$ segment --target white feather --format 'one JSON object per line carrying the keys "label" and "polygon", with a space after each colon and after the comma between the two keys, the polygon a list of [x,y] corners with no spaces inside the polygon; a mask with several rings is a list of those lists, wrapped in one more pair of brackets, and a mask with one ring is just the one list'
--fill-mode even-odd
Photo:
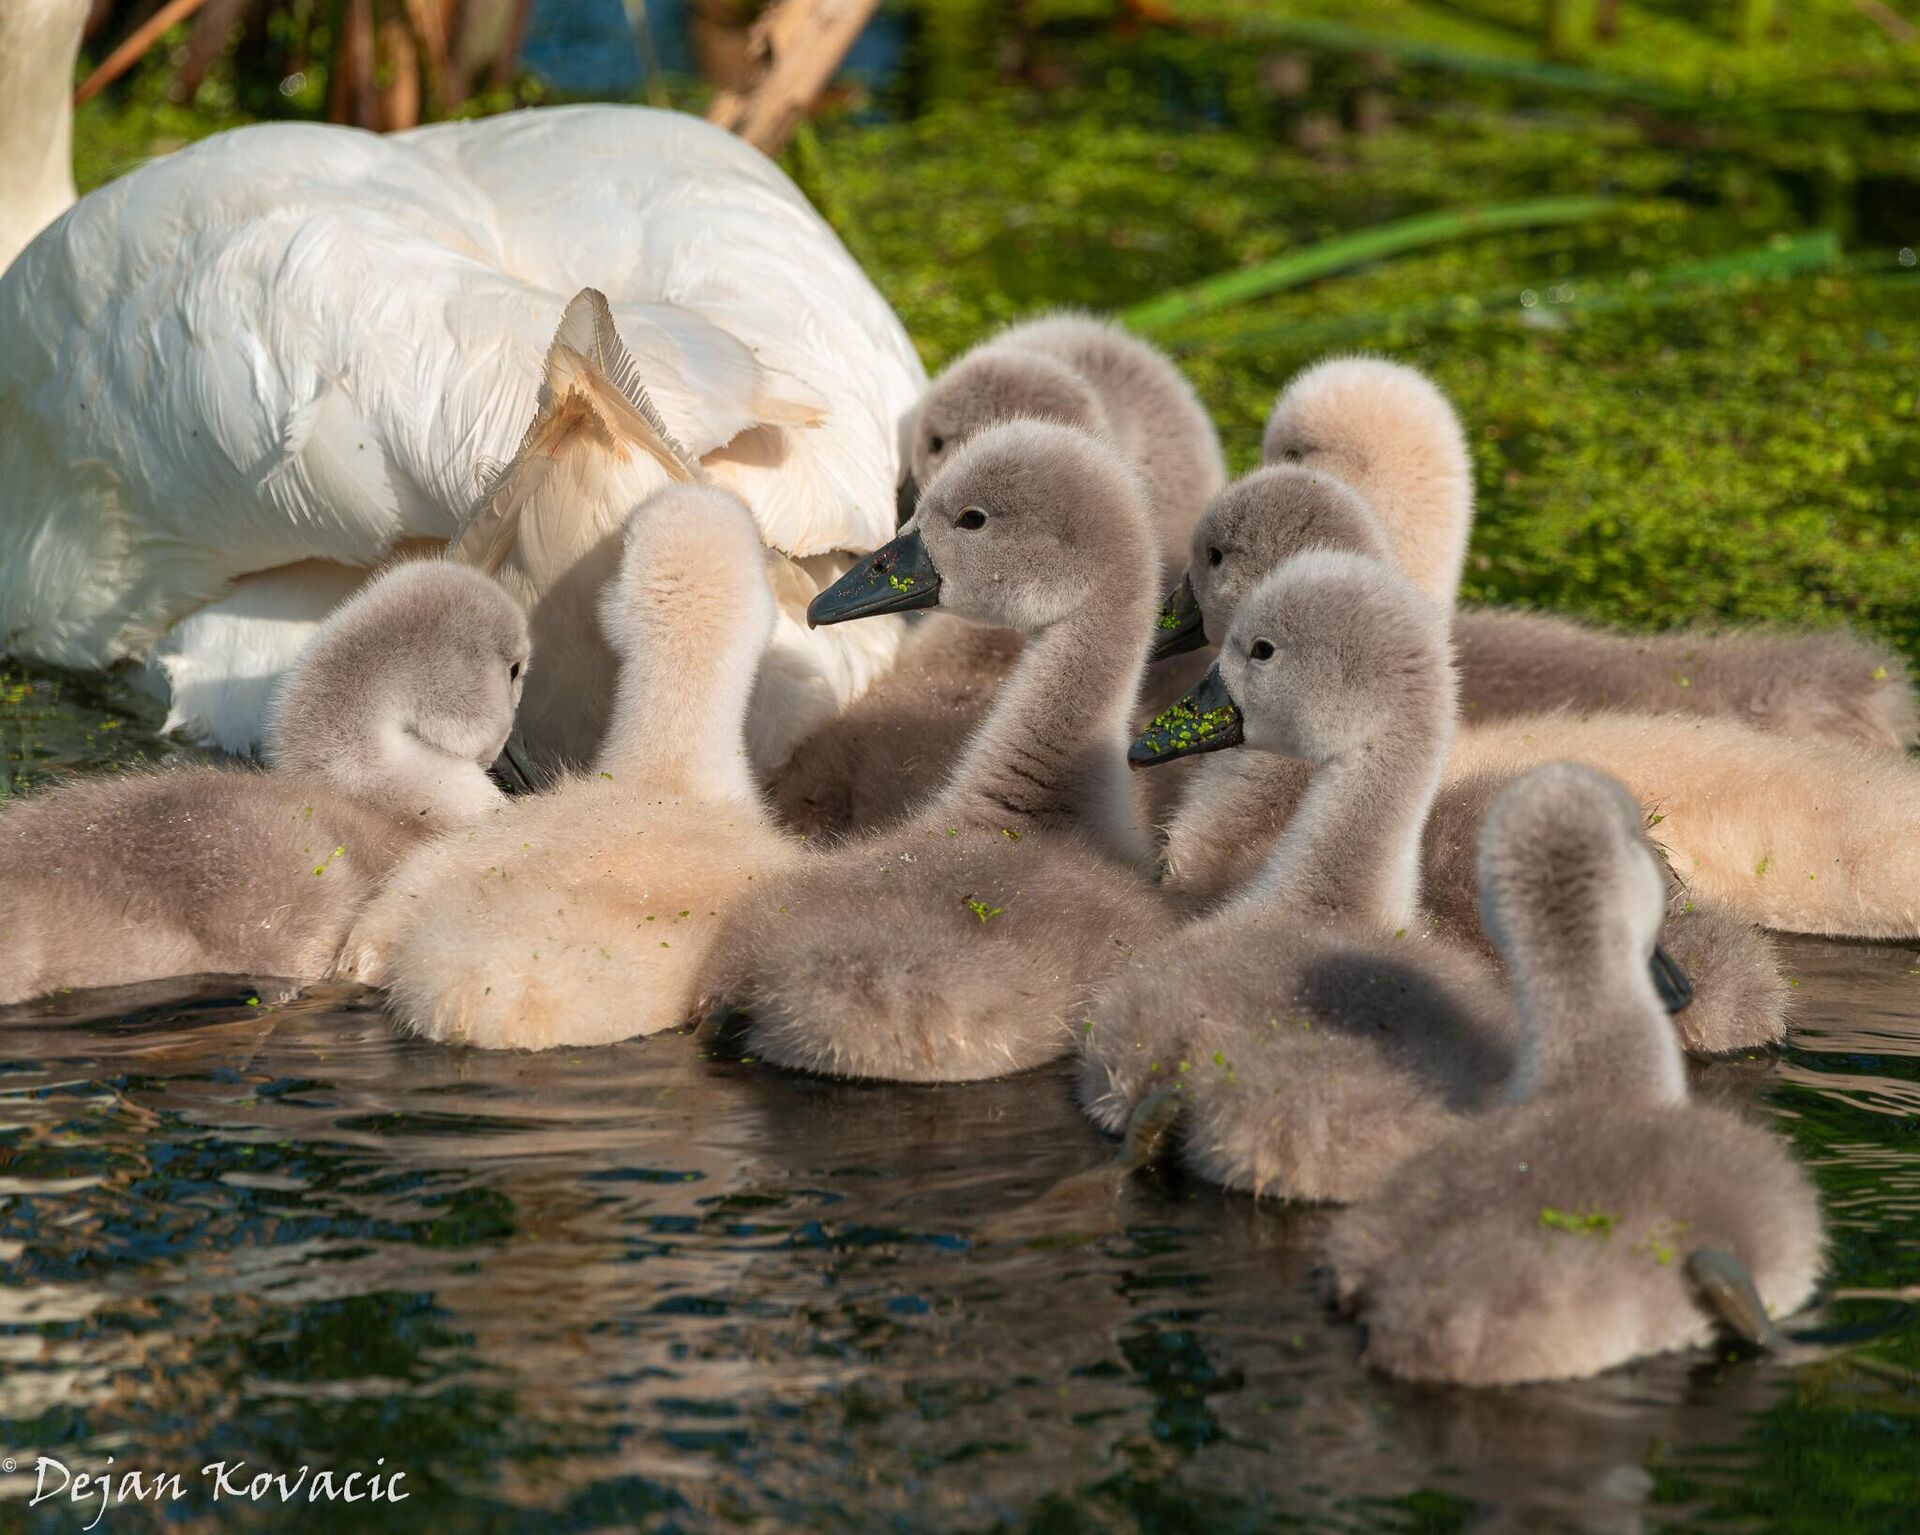
{"label": "white feather", "polygon": [[[181,729],[232,748],[258,739],[256,673],[287,653],[242,579],[310,560],[364,573],[404,539],[449,540],[472,508],[486,465],[510,462],[534,411],[549,345],[570,295],[598,287],[630,358],[610,371],[618,388],[643,390],[662,437],[749,504],[769,546],[797,558],[871,548],[890,534],[900,428],[925,379],[902,327],[836,237],[777,168],[749,146],[696,119],[639,108],[590,106],[535,111],[387,137],[313,124],[269,124],[222,134],[143,167],[86,197],[40,234],[0,278],[0,646],[72,668],[159,657]],[[890,663],[895,626],[806,629],[784,620],[755,715],[755,741],[773,757]],[[352,585],[307,569],[305,595]],[[582,355],[599,365],[604,336],[587,325]]]}

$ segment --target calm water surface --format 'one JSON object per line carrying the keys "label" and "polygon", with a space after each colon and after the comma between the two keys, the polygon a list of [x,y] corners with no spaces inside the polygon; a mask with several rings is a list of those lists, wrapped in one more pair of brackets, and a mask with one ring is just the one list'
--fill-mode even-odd
{"label": "calm water surface", "polygon": [[[1622,1530],[1670,1527],[1912,1530],[1920,1493],[1919,1392],[1851,1367],[1674,1359],[1575,1387],[1478,1394],[1402,1390],[1360,1372],[1354,1333],[1325,1314],[1313,1269],[1323,1219],[1174,1181],[1140,1183],[1068,1241],[1021,1205],[1106,1154],[1053,1073],[962,1089],[850,1088],[707,1059],[688,1035],[548,1056],[492,1056],[395,1041],[375,1011],[216,982],[184,998],[122,993],[4,1016],[0,1074],[0,1418],[9,1455],[187,1470],[224,1457],[259,1467],[405,1468],[412,1499],[380,1510],[213,1506],[193,1488],[171,1519],[270,1528],[540,1528]],[[1913,951],[1795,942],[1803,1031],[1785,1057],[1712,1067],[1702,1087],[1775,1114],[1818,1167],[1836,1228],[1836,1288],[1920,1285],[1919,1020]],[[1911,1301],[1831,1301],[1815,1319],[1832,1334],[1881,1326],[1862,1353],[1920,1365]],[[31,1476],[0,1477],[0,1517],[52,1530],[86,1522],[70,1505],[27,1508]],[[101,1528],[157,1526],[153,1509],[119,1506]]]}
{"label": "calm water surface", "polygon": [[[1075,1113],[1060,1073],[943,1090],[842,1086],[708,1058],[690,1035],[541,1056],[474,1054],[392,1039],[380,1015],[349,996],[284,1002],[265,981],[76,997],[0,1016],[0,1450],[21,1468],[0,1476],[0,1528],[80,1530],[99,1503],[30,1505],[34,1458],[187,1474],[187,1497],[165,1507],[111,1506],[98,1529],[386,1530],[1665,1530],[1911,1531],[1920,1527],[1920,1389],[1858,1364],[1920,1365],[1920,950],[1790,940],[1797,1034],[1784,1054],[1713,1064],[1699,1089],[1773,1117],[1817,1171],[1835,1232],[1830,1298],[1801,1324],[1852,1350],[1815,1363],[1673,1358],[1576,1386],[1479,1393],[1403,1389],[1359,1370],[1356,1333],[1327,1314],[1314,1268],[1325,1217],[1152,1177],[1069,1222],[1022,1206],[1110,1153]],[[197,1468],[244,1459],[252,1469],[405,1470],[407,1503],[319,1507],[213,1502]],[[119,750],[80,701],[61,711],[72,740],[20,726],[14,768]]]}

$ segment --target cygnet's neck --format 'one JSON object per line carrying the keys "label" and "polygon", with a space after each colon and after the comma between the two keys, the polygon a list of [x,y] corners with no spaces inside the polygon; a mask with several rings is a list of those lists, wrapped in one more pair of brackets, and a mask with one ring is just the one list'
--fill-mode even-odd
{"label": "cygnet's neck", "polygon": [[669,636],[657,630],[662,642],[622,656],[608,727],[595,763],[595,770],[614,779],[644,783],[651,791],[759,805],[760,797],[746,746],[745,718],[759,664],[759,648],[746,646],[737,632],[709,647],[691,635]]}
{"label": "cygnet's neck", "polygon": [[1452,733],[1451,720],[1411,718],[1352,752],[1315,765],[1305,794],[1267,866],[1239,898],[1293,916],[1357,926],[1371,931],[1398,932],[1413,927],[1419,905],[1422,835],[1437,792]]}
{"label": "cygnet's neck", "polygon": [[72,175],[72,76],[88,8],[86,0],[11,0],[0,7],[0,273],[37,233],[75,201],[75,187]]}
{"label": "cygnet's neck", "polygon": [[369,696],[355,690],[322,686],[302,689],[298,672],[294,689],[277,703],[267,731],[265,758],[273,772],[308,775],[409,825],[429,831],[472,822],[501,801],[501,793],[478,763],[434,744],[418,731],[414,713],[404,698]]}
{"label": "cygnet's neck", "polygon": [[1508,1088],[1509,1100],[1523,1101],[1549,1094],[1599,1096],[1622,1105],[1678,1103],[1687,1097],[1684,1064],[1673,1023],[1655,991],[1643,945],[1619,911],[1596,902],[1570,921],[1564,904],[1541,902],[1533,912],[1509,909],[1495,921],[1514,986],[1522,1027],[1522,1054]]}
{"label": "cygnet's neck", "polygon": [[968,823],[1010,828],[1019,822],[1056,823],[1079,828],[1116,859],[1146,869],[1152,852],[1135,816],[1126,753],[1131,736],[1131,715],[1144,670],[1154,608],[1152,556],[1143,541],[1123,568],[1109,571],[1078,611],[1027,638],[1019,661],[961,758],[932,813]]}
{"label": "cygnet's neck", "polygon": [[[1237,871],[1251,871],[1245,860],[1251,850],[1276,848],[1279,834],[1290,821],[1308,785],[1310,769],[1303,762],[1261,751],[1235,750],[1209,755],[1192,761],[1188,781],[1165,831],[1161,887],[1178,900],[1217,899],[1234,891]],[[1250,879],[1251,872],[1242,872],[1237,879]]]}

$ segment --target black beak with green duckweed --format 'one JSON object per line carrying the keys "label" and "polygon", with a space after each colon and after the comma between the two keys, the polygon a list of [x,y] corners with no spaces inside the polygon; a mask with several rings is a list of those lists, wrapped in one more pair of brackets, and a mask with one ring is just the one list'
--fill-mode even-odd
{"label": "black beak with green duckweed", "polygon": [[1217,664],[1210,668],[1197,687],[1155,718],[1129,749],[1128,760],[1131,766],[1151,766],[1182,757],[1240,745],[1244,741],[1243,715],[1228,693]]}
{"label": "black beak with green duckweed", "polygon": [[809,628],[937,605],[941,580],[917,528],[903,533],[858,563],[811,601],[807,613]]}
{"label": "black beak with green duckweed", "polygon": [[1207,643],[1203,617],[1195,596],[1190,575],[1183,576],[1181,583],[1167,596],[1157,617],[1148,660],[1151,664],[1200,648]]}
{"label": "black beak with green duckweed", "polygon": [[1679,1013],[1691,1004],[1694,999],[1693,987],[1688,977],[1678,964],[1663,947],[1656,945],[1650,960],[1650,969],[1656,991],[1662,1004],[1670,1015]]}

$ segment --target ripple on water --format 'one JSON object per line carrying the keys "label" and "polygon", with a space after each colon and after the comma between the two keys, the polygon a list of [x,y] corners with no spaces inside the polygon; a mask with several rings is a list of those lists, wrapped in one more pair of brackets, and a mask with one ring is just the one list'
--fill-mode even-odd
{"label": "ripple on water", "polygon": [[[1106,1155],[1056,1072],[963,1088],[856,1088],[705,1059],[690,1036],[539,1056],[465,1054],[395,1039],[364,1005],[217,982],[66,999],[11,1015],[0,1070],[0,1418],[6,1444],[88,1463],[196,1468],[218,1457],[406,1468],[411,1502],[355,1515],[355,1528],[507,1528],[537,1513],[542,1528],[988,1528],[1639,1529],[1693,1522],[1892,1530],[1916,1496],[1915,1392],[1841,1367],[1670,1358],[1581,1385],[1474,1394],[1401,1388],[1360,1372],[1353,1333],[1326,1313],[1313,1263],[1325,1213],[1252,1204],[1166,1177],[1129,1188],[1106,1223],[1043,1242],[1006,1217]],[[1792,940],[1797,1034],[1781,1057],[1722,1061],[1699,1072],[1701,1091],[1776,1117],[1817,1171],[1833,1215],[1835,1294],[1815,1319],[1884,1361],[1920,1367],[1916,1307],[1884,1296],[1919,1285],[1920,1021],[1911,949]],[[113,1529],[157,1524],[153,1510],[125,1507]],[[5,1497],[31,1492],[25,1473],[0,1478]],[[197,1491],[175,1515],[212,1517]]]}

